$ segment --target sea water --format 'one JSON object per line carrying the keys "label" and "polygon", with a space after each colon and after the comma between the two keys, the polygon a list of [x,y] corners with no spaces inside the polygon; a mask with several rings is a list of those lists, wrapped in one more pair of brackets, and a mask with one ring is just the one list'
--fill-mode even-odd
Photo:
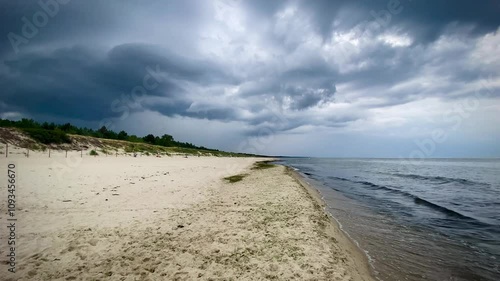
{"label": "sea water", "polygon": [[343,229],[367,254],[376,276],[380,280],[487,280],[496,281],[500,280],[500,159],[430,159],[413,163],[407,162],[396,159],[336,159],[314,158],[283,158],[278,162],[296,169],[313,185],[318,188],[328,206],[328,210],[340,223]]}

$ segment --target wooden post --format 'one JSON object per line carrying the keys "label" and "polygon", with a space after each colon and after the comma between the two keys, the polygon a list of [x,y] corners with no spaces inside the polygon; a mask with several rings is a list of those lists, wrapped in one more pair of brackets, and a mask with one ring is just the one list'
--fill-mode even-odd
{"label": "wooden post", "polygon": [[83,149],[81,147],[81,158],[83,158]]}
{"label": "wooden post", "polygon": [[26,155],[28,159],[29,157],[29,149],[27,149],[27,154]]}
{"label": "wooden post", "polygon": [[67,148],[66,151],[65,158],[67,158]]}
{"label": "wooden post", "polygon": [[6,157],[8,157],[8,143],[6,143]]}
{"label": "wooden post", "polygon": [[50,151],[50,147],[48,151],[49,153],[49,157],[50,159],[50,154],[51,156]]}

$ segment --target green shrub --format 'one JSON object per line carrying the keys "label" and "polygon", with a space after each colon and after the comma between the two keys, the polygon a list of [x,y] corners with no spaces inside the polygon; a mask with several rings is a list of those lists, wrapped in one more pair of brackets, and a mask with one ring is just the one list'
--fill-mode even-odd
{"label": "green shrub", "polygon": [[71,143],[71,141],[69,137],[63,132],[59,130],[51,130],[32,128],[23,128],[22,130],[28,134],[31,138],[41,143],[46,144],[54,144]]}
{"label": "green shrub", "polygon": [[95,150],[91,150],[89,154],[92,156],[97,156],[98,154]]}

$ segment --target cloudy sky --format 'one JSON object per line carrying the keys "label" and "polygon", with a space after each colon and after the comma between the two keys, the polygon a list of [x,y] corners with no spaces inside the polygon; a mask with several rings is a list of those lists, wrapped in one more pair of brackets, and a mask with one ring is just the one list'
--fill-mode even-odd
{"label": "cloudy sky", "polygon": [[179,140],[226,150],[251,152],[260,154],[349,157],[398,157],[416,159],[423,157],[500,157],[500,0],[470,1],[413,1],[409,0],[309,1],[226,0],[220,1],[128,1],[64,0],[18,1],[0,0],[0,118],[16,119],[27,117],[42,121],[66,122],[96,128],[102,125],[140,135],[169,133]]}

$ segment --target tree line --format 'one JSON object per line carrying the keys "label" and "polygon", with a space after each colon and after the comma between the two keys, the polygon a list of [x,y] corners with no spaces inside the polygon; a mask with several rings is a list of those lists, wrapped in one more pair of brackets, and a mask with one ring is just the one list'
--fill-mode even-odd
{"label": "tree line", "polygon": [[71,134],[85,136],[107,139],[121,140],[138,143],[145,143],[167,147],[177,147],[198,149],[216,151],[220,151],[215,149],[211,149],[201,146],[197,146],[191,143],[176,141],[171,135],[165,134],[161,136],[156,136],[152,134],[149,134],[143,137],[139,137],[135,135],[130,135],[123,130],[118,133],[108,129],[104,126],[96,130],[84,127],[83,128],[75,126],[69,123],[61,124],[50,123],[46,122],[40,123],[32,119],[24,118],[18,121],[14,121],[5,119],[0,119],[0,127],[12,127],[21,129],[37,140],[45,144],[58,143],[69,143],[70,140],[67,134]]}

